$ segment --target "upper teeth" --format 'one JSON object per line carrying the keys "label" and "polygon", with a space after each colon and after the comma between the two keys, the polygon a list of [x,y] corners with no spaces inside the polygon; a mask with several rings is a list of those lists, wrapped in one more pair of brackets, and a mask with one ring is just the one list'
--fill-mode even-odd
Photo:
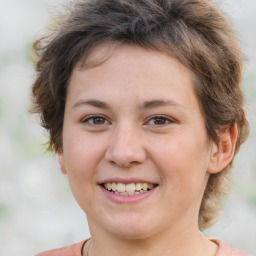
{"label": "upper teeth", "polygon": [[123,193],[127,192],[129,194],[133,195],[135,192],[146,191],[149,189],[151,189],[155,186],[151,183],[131,183],[127,184],[119,183],[111,182],[113,183],[104,183],[104,187],[108,190],[111,191],[109,190],[115,191],[119,193]]}

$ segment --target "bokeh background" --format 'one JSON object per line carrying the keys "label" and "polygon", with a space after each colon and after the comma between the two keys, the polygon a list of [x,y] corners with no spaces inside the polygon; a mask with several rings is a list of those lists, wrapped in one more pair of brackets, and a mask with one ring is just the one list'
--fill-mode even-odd
{"label": "bokeh background", "polygon": [[[30,87],[35,77],[31,55],[31,46],[33,41],[46,24],[50,16],[63,1],[39,0],[0,0],[0,255],[24,256],[33,255],[41,251],[74,243],[89,237],[89,233],[85,216],[74,200],[69,190],[67,179],[60,172],[55,156],[46,152],[47,134],[40,128],[38,119],[28,114]],[[234,183],[233,189],[229,199],[225,204],[225,213],[217,224],[205,232],[208,236],[222,239],[234,246],[252,254],[256,253],[256,83],[256,0],[218,0],[217,2],[230,16],[241,39],[241,45],[249,59],[245,66],[243,80],[243,86],[246,97],[246,105],[251,128],[251,133],[249,138],[242,148],[235,162],[233,171]]]}

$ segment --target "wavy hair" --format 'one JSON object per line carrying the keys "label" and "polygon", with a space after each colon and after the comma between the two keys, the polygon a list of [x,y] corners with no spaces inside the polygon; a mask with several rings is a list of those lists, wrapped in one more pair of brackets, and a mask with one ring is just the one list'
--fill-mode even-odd
{"label": "wavy hair", "polygon": [[[66,10],[48,30],[48,34],[43,36],[34,43],[34,49],[36,53],[36,65],[37,77],[32,87],[32,106],[31,111],[40,115],[42,125],[49,133],[49,148],[57,152],[62,151],[62,132],[65,104],[69,79],[76,64],[82,60],[85,62],[88,55],[97,45],[104,43],[109,45],[120,44],[134,45],[167,53],[177,59],[194,73],[194,88],[200,104],[209,138],[217,144],[219,140],[218,131],[224,126],[229,126],[236,123],[238,128],[238,136],[235,153],[237,153],[241,144],[245,141],[249,131],[249,126],[245,115],[243,94],[241,88],[241,75],[244,56],[239,48],[237,39],[228,20],[221,10],[209,0],[84,0],[71,3]],[[213,224],[218,218],[221,207],[221,199],[228,194],[231,181],[231,162],[226,168],[217,174],[211,174],[201,204],[198,223],[201,231]]]}

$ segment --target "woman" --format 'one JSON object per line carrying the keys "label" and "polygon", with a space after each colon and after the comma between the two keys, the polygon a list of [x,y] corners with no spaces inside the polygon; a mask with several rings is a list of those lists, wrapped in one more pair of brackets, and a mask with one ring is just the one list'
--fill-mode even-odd
{"label": "woman", "polygon": [[208,0],[89,0],[74,3],[49,35],[37,41],[34,46],[38,55],[37,66],[38,75],[32,89],[33,111],[41,115],[42,126],[48,130],[50,136],[49,149],[56,151],[62,172],[67,175],[75,198],[87,217],[91,235],[90,239],[71,246],[43,253],[39,256],[65,255],[88,256],[111,255],[156,255],[195,256],[248,255],[229,247],[225,242],[207,239],[200,232],[218,220],[221,199],[228,194],[232,161],[248,134],[248,125],[243,108],[243,95],[240,87],[243,56],[237,45],[236,37],[220,10]]}

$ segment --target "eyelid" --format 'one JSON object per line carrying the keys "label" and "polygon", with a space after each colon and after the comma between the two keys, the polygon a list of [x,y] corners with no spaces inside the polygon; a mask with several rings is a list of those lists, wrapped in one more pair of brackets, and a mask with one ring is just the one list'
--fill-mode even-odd
{"label": "eyelid", "polygon": [[[153,115],[148,118],[147,119],[144,123],[144,125],[157,126],[159,127],[168,125],[176,122],[174,119],[169,116],[161,114],[155,114],[157,115]],[[101,114],[92,114],[85,117],[81,120],[81,123],[86,125],[98,127],[96,126],[102,126],[106,125],[111,124],[111,123],[107,117]],[[150,120],[157,119],[157,118],[161,118],[166,120],[169,123],[162,124],[156,125],[158,124],[148,124]],[[90,124],[89,121],[90,119],[97,118],[97,117],[105,119],[104,120],[104,124]],[[105,123],[106,121],[107,123],[107,124]]]}
{"label": "eyelid", "polygon": [[[169,124],[172,123],[175,123],[175,120],[172,118],[166,115],[160,114],[155,114],[157,115],[153,115],[148,118],[145,123],[146,124],[151,120],[155,118],[162,118],[167,120],[171,123],[168,123]],[[162,124],[164,125],[153,125],[156,126],[163,126],[168,125],[166,124]],[[152,124],[151,126],[153,126]]]}
{"label": "eyelid", "polygon": [[97,124],[99,125],[95,124],[91,124],[88,122],[90,119],[99,117],[105,119],[105,121],[106,121],[110,124],[111,124],[107,117],[103,116],[105,115],[97,114],[91,114],[93,115],[89,115],[83,118],[81,121],[82,124],[87,124],[91,126],[102,126],[107,124]]}

